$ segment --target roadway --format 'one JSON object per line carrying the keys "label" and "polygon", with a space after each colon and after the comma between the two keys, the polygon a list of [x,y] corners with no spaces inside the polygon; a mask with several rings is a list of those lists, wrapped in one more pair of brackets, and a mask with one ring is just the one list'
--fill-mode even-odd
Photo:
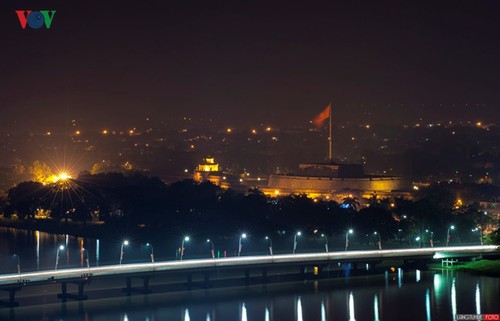
{"label": "roadway", "polygon": [[156,273],[204,271],[216,270],[221,268],[230,269],[272,268],[277,266],[294,265],[300,266],[311,265],[324,265],[334,262],[369,262],[393,259],[405,260],[426,259],[438,259],[450,257],[470,257],[488,254],[493,255],[500,255],[500,246],[488,245],[490,246],[464,246],[406,249],[373,250],[365,251],[344,251],[324,253],[294,254],[258,256],[249,256],[209,259],[195,259],[180,261],[170,261],[101,266],[97,267],[50,270],[2,275],[0,275],[0,287],[5,288],[18,285],[31,285],[61,282],[71,282],[75,280],[101,278],[122,276],[127,277],[146,275]]}

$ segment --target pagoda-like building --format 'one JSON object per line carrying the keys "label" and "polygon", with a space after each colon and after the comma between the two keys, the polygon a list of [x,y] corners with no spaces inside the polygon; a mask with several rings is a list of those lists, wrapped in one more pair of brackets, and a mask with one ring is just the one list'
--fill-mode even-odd
{"label": "pagoda-like building", "polygon": [[[219,168],[219,164],[215,162],[215,158],[205,158],[203,163],[197,165],[197,166],[194,172],[194,177],[193,175],[194,180],[199,182],[206,181],[210,181],[214,178],[212,177],[217,177],[218,179],[222,176],[222,172]],[[219,183],[218,181],[217,184]]]}

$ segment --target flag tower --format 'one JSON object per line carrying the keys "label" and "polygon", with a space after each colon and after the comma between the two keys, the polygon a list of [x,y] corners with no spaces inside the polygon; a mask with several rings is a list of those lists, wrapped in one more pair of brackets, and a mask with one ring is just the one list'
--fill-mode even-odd
{"label": "flag tower", "polygon": [[333,162],[332,151],[333,150],[332,145],[333,141],[332,140],[332,114],[331,101],[326,108],[318,115],[314,118],[312,122],[316,127],[320,128],[323,124],[326,119],[329,119],[329,127],[328,144],[329,148],[328,155],[328,163],[332,163]]}
{"label": "flag tower", "polygon": [[329,147],[328,162],[331,164],[333,160],[332,155],[332,114],[331,101],[328,106],[329,114],[328,116],[329,120],[329,135],[328,137]]}

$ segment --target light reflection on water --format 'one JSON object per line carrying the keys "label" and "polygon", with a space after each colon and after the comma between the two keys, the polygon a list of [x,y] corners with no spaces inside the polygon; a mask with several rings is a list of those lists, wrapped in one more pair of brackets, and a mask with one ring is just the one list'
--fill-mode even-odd
{"label": "light reflection on water", "polygon": [[302,305],[301,298],[300,295],[297,299],[296,308],[296,320],[299,321],[303,321],[303,316]]}
{"label": "light reflection on water", "polygon": [[425,302],[426,310],[426,319],[427,321],[431,321],[431,302],[430,293],[430,289],[427,289],[426,292]]}
{"label": "light reflection on water", "polygon": [[[318,280],[296,283],[292,285],[273,284],[232,289],[219,289],[174,293],[158,293],[145,296],[139,295],[76,302],[60,303],[9,310],[0,308],[0,320],[23,321],[45,320],[50,321],[109,321],[113,320],[128,321],[152,321],[157,320],[180,321],[224,321],[229,320],[252,321],[319,321],[373,320],[377,321],[406,320],[454,320],[454,313],[500,313],[500,304],[498,298],[500,291],[500,279],[446,271],[440,272],[410,271],[399,269],[395,272],[386,271],[379,275],[341,278],[333,280]],[[66,244],[68,249],[64,261],[68,265],[86,265],[85,260],[90,258],[90,266],[100,265],[101,257],[118,258],[117,244],[62,235],[51,235],[46,233],[22,231],[19,238],[30,240],[23,252],[10,243],[12,253],[20,254],[23,271],[47,267],[53,268],[57,244]],[[15,263],[5,267],[15,271]],[[28,287],[21,292],[31,291]],[[127,251],[126,258],[130,257]]]}
{"label": "light reflection on water", "polygon": [[[0,320],[20,320],[75,321],[80,320],[105,321],[111,320],[130,321],[164,320],[175,321],[224,321],[228,320],[253,321],[289,320],[294,321],[334,321],[371,320],[380,321],[403,320],[454,320],[454,313],[500,313],[500,304],[497,299],[500,288],[498,280],[494,278],[457,273],[421,272],[419,282],[415,282],[414,272],[407,271],[405,284],[400,288],[397,272],[386,288],[384,275],[378,275],[327,280],[320,280],[316,291],[313,282],[301,282],[286,284],[266,285],[172,293],[159,293],[147,295],[138,295],[80,302],[72,302],[42,306],[13,309],[18,318],[8,318],[7,309],[0,309]],[[31,311],[31,315],[25,313]]]}
{"label": "light reflection on water", "polygon": [[456,292],[456,278],[454,277],[452,278],[452,282],[451,295],[450,293],[451,299],[451,307],[453,319],[457,312]]}
{"label": "light reflection on water", "polygon": [[379,310],[378,295],[379,294],[375,293],[374,298],[374,304],[373,302],[374,310],[374,321],[380,321],[379,314]]}
{"label": "light reflection on water", "polygon": [[326,311],[325,304],[324,300],[322,300],[321,305],[321,321],[327,321]]}
{"label": "light reflection on water", "polygon": [[349,321],[355,321],[355,310],[354,301],[354,297],[352,292],[350,292],[349,295]]}
{"label": "light reflection on water", "polygon": [[479,282],[477,282],[476,285],[475,299],[476,309],[476,314],[481,314],[481,304],[480,287]]}

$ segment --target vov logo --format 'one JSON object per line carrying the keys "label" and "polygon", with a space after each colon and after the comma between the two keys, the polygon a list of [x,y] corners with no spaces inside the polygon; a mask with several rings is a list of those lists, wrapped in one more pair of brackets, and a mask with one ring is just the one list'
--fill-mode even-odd
{"label": "vov logo", "polygon": [[44,24],[47,29],[51,27],[56,10],[42,10],[38,11],[26,10],[15,10],[17,15],[22,28],[22,29],[26,29],[27,24],[31,29],[40,29]]}

